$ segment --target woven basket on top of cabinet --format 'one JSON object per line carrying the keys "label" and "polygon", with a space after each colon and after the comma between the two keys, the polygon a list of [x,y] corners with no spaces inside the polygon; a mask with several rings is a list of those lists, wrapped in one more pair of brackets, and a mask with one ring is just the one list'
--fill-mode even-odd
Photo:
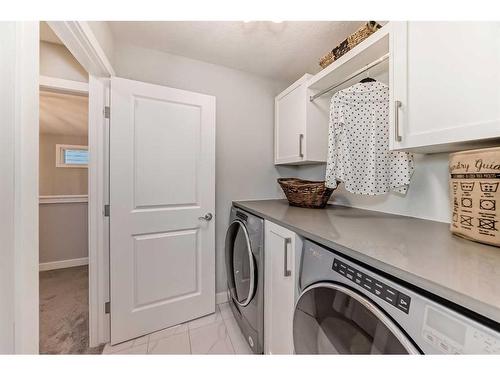
{"label": "woven basket on top of cabinet", "polygon": [[365,25],[349,36],[337,46],[332,50],[330,51],[319,60],[319,64],[323,69],[330,65],[333,62],[341,57],[363,41],[382,27],[380,24],[374,21],[368,21]]}
{"label": "woven basket on top of cabinet", "polygon": [[293,178],[279,178],[278,181],[286,196],[290,205],[299,207],[310,208],[324,208],[326,205],[331,195],[335,189],[327,188],[324,181],[312,181]]}

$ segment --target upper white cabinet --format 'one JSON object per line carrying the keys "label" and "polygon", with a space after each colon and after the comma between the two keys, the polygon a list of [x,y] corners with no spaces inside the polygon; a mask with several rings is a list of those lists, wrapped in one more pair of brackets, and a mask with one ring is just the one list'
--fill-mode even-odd
{"label": "upper white cabinet", "polygon": [[[275,98],[275,164],[290,164],[294,165],[320,163],[326,162],[328,145],[328,130],[330,103],[331,96],[337,91],[356,83],[363,77],[355,73],[376,61],[387,57],[389,50],[389,28],[385,26],[327,67],[314,76],[307,74],[294,83]],[[384,62],[370,69],[370,75],[385,82],[388,70],[387,59]]]}
{"label": "upper white cabinet", "polygon": [[325,107],[309,101],[310,91],[307,86],[307,81],[313,76],[306,74],[281,93],[275,99],[275,164],[303,164],[320,163],[326,161],[328,126],[328,111]]}
{"label": "upper white cabinet", "polygon": [[500,136],[500,22],[392,22],[390,37],[390,60],[391,114],[390,145],[393,150],[411,150],[419,152],[436,152],[449,151],[472,147],[474,143],[484,144],[486,140]]}

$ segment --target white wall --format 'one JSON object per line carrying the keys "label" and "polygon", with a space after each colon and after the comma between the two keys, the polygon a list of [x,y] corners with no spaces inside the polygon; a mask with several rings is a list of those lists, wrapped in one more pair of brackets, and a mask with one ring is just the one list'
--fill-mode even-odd
{"label": "white wall", "polygon": [[114,38],[110,28],[108,22],[102,21],[87,21],[87,23],[98,42],[104,53],[112,66],[114,66]]}
{"label": "white wall", "polygon": [[[86,201],[79,203],[44,203],[39,205],[39,263],[56,262],[64,260],[84,258],[88,257],[88,210]],[[75,135],[47,134],[41,133],[40,137],[39,184],[39,192],[41,196],[66,195],[86,195],[88,186],[88,168],[56,168],[56,144],[88,145],[88,137]]]}
{"label": "white wall", "polygon": [[58,195],[83,195],[87,194],[88,186],[88,168],[66,168],[56,167],[56,144],[69,145],[88,145],[88,136],[72,135],[69,131],[65,134],[40,134],[39,163],[39,194],[43,196]]}
{"label": "white wall", "polygon": [[[415,171],[412,177],[409,189],[405,196],[393,192],[377,197],[357,195],[346,191],[342,185],[333,193],[331,202],[354,207],[438,221],[450,223],[451,211],[449,203],[448,170],[448,154],[443,154],[427,155],[415,154]],[[316,180],[325,180],[325,164],[316,166],[304,166],[296,167],[296,175],[302,178]]]}
{"label": "white wall", "polygon": [[50,203],[40,204],[39,209],[39,260],[40,264],[75,259],[88,258],[88,206],[86,202],[74,203]]}
{"label": "white wall", "polygon": [[215,214],[216,236],[216,275],[218,292],[226,290],[226,277],[224,261],[224,241],[229,219],[229,213],[232,200],[272,198],[282,196],[276,180],[279,176],[273,164],[273,136],[274,96],[286,85],[232,69],[157,51],[149,50],[127,45],[120,44],[115,47],[114,67],[118,76],[212,95],[216,97],[217,104],[216,139],[216,210]]}
{"label": "white wall", "polygon": [[46,76],[61,78],[71,80],[83,82],[88,82],[88,74],[73,56],[65,46],[57,44],[40,41],[40,74]]}

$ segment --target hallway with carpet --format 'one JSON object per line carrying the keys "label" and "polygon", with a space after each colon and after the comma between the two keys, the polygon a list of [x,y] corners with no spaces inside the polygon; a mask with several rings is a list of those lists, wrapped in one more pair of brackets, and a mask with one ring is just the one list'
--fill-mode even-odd
{"label": "hallway with carpet", "polygon": [[89,339],[88,332],[89,317],[88,306],[88,266],[74,267],[40,272],[40,354],[102,354],[103,346],[88,348]]}

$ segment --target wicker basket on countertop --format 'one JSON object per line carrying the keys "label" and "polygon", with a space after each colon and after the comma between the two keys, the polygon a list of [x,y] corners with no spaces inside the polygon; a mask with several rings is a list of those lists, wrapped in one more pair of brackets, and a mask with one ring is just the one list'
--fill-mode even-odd
{"label": "wicker basket on countertop", "polygon": [[327,188],[324,181],[312,181],[295,178],[279,178],[278,181],[286,196],[290,205],[305,208],[324,208],[326,205],[331,195],[335,189]]}

